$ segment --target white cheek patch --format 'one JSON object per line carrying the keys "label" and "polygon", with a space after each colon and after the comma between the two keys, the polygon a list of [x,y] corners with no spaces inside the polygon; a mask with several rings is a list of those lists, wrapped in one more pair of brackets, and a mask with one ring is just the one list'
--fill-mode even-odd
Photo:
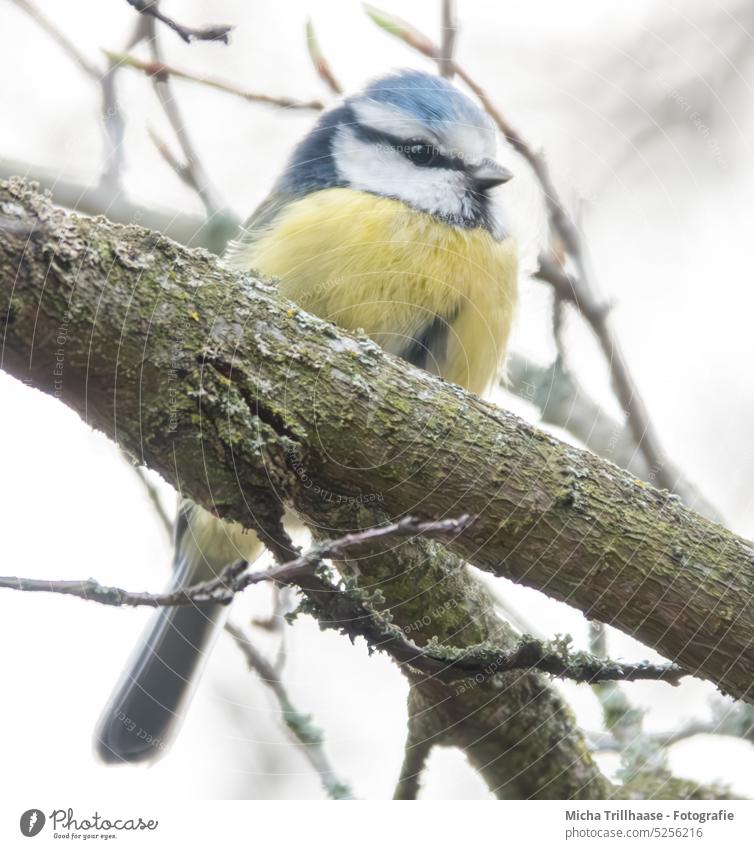
{"label": "white cheek patch", "polygon": [[398,199],[415,208],[432,214],[454,217],[467,213],[464,175],[456,170],[416,166],[392,146],[362,140],[349,127],[341,127],[333,141],[333,157],[339,177],[352,188]]}

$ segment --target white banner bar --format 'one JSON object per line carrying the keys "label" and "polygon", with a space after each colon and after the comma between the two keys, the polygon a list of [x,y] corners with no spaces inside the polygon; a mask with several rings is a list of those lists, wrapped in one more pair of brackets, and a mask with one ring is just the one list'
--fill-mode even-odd
{"label": "white banner bar", "polygon": [[159,801],[85,802],[25,800],[16,804],[5,799],[0,807],[0,846],[101,845],[190,848],[194,846],[249,847],[268,845],[380,849],[399,840],[402,846],[474,846],[476,840],[497,846],[528,845],[547,847],[623,847],[629,849],[678,846],[735,848],[754,846],[754,802],[425,802],[412,803],[354,802]]}

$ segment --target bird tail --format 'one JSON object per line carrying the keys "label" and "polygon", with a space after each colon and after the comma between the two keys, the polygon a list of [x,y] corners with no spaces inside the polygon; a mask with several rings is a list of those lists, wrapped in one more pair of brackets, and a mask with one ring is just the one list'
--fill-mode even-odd
{"label": "bird tail", "polygon": [[[99,719],[95,733],[95,750],[100,759],[108,764],[145,762],[155,760],[167,751],[187,711],[199,675],[219,630],[224,622],[228,606],[217,603],[199,603],[164,608],[156,610]],[[176,526],[174,573],[168,591],[180,589],[210,578],[219,573],[226,564],[246,558],[239,554],[228,556],[227,526],[196,506],[183,504]],[[217,549],[219,537],[225,537],[223,555],[226,562],[218,562],[207,546],[201,546],[202,534],[205,543],[211,536]],[[208,536],[206,528],[196,528],[199,518],[205,526],[210,522],[217,525]]]}

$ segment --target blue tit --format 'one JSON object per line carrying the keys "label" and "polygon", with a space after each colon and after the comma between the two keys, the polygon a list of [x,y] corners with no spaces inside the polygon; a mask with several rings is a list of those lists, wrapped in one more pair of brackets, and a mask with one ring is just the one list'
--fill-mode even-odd
{"label": "blue tit", "polygon": [[[278,279],[281,293],[304,309],[352,330],[362,329],[388,352],[474,392],[484,393],[498,373],[504,358],[517,298],[517,251],[490,193],[512,175],[495,161],[496,135],[488,116],[448,81],[420,71],[403,71],[377,80],[326,112],[294,150],[282,175],[225,254],[228,264]],[[165,750],[186,707],[199,667],[223,618],[217,605],[160,609],[102,715],[96,735],[98,752],[106,762],[148,761]],[[182,501],[177,520],[173,588],[206,579],[236,560],[255,561],[262,548],[256,536],[238,525],[219,520],[191,501]]]}

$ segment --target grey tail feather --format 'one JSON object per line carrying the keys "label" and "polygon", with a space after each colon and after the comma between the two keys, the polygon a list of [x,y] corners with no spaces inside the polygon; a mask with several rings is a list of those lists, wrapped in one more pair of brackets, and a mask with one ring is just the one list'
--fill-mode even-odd
{"label": "grey tail feather", "polygon": [[[213,638],[224,620],[226,606],[214,603],[169,607],[156,610],[99,720],[95,733],[95,750],[100,759],[108,764],[145,762],[155,760],[165,753],[176,733],[186,712],[193,689],[191,685],[199,670]],[[201,580],[200,570],[206,572],[207,566],[184,559],[177,562],[170,590]]]}

